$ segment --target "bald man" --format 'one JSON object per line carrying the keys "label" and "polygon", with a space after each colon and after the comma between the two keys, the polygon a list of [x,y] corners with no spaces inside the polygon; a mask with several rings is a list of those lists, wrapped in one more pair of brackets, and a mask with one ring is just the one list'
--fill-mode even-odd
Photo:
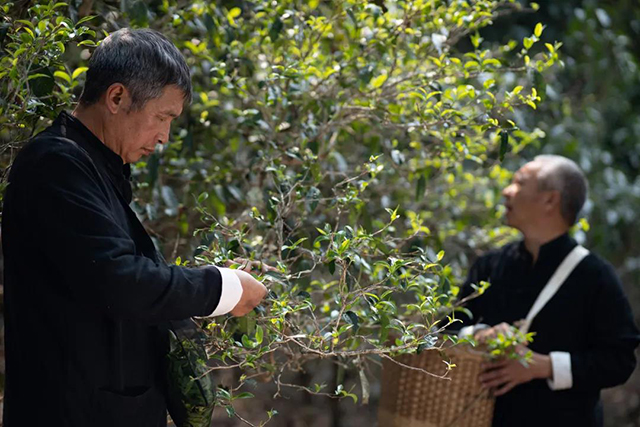
{"label": "bald man", "polygon": [[[509,330],[510,326],[529,318],[528,329],[536,334],[529,348],[534,354],[527,366],[515,360],[504,360],[486,365],[479,380],[497,396],[493,427],[562,426],[598,427],[604,425],[599,390],[625,383],[636,366],[634,351],[640,340],[631,309],[622,289],[620,281],[611,265],[578,245],[568,234],[586,200],[588,185],[583,173],[574,162],[561,156],[546,155],[537,157],[517,171],[511,184],[504,189],[507,223],[522,233],[523,239],[481,256],[474,264],[461,293],[463,297],[474,291],[470,285],[486,280],[492,284],[482,296],[470,301],[468,307],[474,315],[475,324],[462,329],[461,334],[474,334],[480,341]],[[555,281],[559,288],[544,302],[550,291],[547,285],[556,271],[565,269],[565,277]],[[570,268],[559,266],[573,262]]]}

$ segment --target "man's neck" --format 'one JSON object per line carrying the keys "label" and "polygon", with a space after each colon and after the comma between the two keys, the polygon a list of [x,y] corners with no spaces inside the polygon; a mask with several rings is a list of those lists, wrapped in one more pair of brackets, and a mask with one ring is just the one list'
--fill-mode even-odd
{"label": "man's neck", "polygon": [[76,118],[86,127],[105,145],[114,152],[119,154],[117,149],[118,148],[109,143],[109,139],[105,131],[106,127],[99,110],[96,110],[97,107],[88,107],[84,108],[79,106],[71,114]]}
{"label": "man's neck", "polygon": [[102,123],[97,112],[93,111],[89,108],[82,108],[78,106],[71,114],[76,118],[95,135],[99,139],[104,143],[104,133]]}
{"label": "man's neck", "polygon": [[532,256],[534,265],[537,262],[541,247],[568,232],[569,227],[550,227],[537,233],[524,233],[524,243],[527,250]]}

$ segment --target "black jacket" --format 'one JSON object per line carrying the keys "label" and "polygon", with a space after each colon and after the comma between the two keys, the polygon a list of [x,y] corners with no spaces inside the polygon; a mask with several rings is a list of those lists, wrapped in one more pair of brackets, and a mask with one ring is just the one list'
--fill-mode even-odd
{"label": "black jacket", "polygon": [[[636,363],[634,351],[640,341],[638,330],[635,325],[632,312],[615,271],[608,263],[591,252],[576,268],[553,297],[533,320],[529,330],[536,333],[530,350],[544,354],[554,351],[570,352],[573,388],[557,391],[551,390],[546,381],[536,380],[520,385],[497,399],[494,417],[494,427],[563,426],[599,427],[603,424],[599,390],[624,383],[634,370]],[[491,285],[484,294],[468,304],[477,321],[492,326],[501,322],[513,323],[525,318],[536,298],[567,254],[576,246],[576,242],[566,234],[541,247],[537,262],[533,264],[531,256],[522,242],[513,243],[479,258],[471,269],[467,285],[460,294],[465,295],[471,292],[470,283],[478,284],[480,280],[490,281]]]}
{"label": "black jacket", "polygon": [[2,232],[5,261],[6,381],[4,423],[6,427],[31,426],[78,426],[157,427],[166,425],[166,411],[163,364],[167,349],[167,321],[211,314],[221,296],[221,275],[216,267],[193,269],[165,265],[130,206],[129,168],[76,118],[63,112],[49,128],[35,137],[18,155],[11,170],[4,206]]}

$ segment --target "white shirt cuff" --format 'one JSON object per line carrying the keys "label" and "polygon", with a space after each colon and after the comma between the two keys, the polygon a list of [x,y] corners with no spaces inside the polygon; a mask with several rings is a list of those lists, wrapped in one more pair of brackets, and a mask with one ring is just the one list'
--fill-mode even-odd
{"label": "white shirt cuff", "polygon": [[489,325],[478,323],[480,324],[472,325],[461,328],[458,334],[458,338],[473,338],[476,332],[477,332],[484,329],[489,328]]}
{"label": "white shirt cuff", "polygon": [[210,316],[211,317],[223,315],[233,310],[240,300],[243,293],[243,289],[239,278],[234,269],[224,268],[218,268],[221,274],[222,280],[222,287],[220,299],[218,305]]}
{"label": "white shirt cuff", "polygon": [[567,352],[551,352],[549,355],[551,360],[552,368],[552,379],[548,379],[547,382],[551,390],[564,390],[572,388],[573,384],[571,362],[571,355]]}

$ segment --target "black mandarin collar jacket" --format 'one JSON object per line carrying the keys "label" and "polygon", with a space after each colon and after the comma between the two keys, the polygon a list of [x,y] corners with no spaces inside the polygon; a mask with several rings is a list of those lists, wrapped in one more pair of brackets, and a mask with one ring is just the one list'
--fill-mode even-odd
{"label": "black mandarin collar jacket", "polygon": [[[544,380],[535,380],[516,387],[496,400],[493,427],[581,426],[598,427],[603,426],[600,390],[624,383],[634,370],[636,363],[634,351],[640,341],[640,336],[629,304],[625,296],[620,282],[612,266],[591,252],[576,268],[553,297],[531,322],[530,331],[536,333],[530,347],[533,351],[544,354],[554,351],[570,352],[573,387],[566,390],[552,391]],[[504,322],[511,324],[526,317],[536,298],[561,263],[577,244],[572,238],[565,234],[541,247],[536,263],[522,241],[512,243],[479,258],[471,268],[467,282],[461,291],[462,298],[474,291],[470,285],[489,280],[491,286],[479,297],[470,301],[467,307],[474,315],[473,321],[466,319],[466,323],[484,323],[492,326]]]}
{"label": "black mandarin collar jacket", "polygon": [[166,425],[165,373],[163,365],[167,349],[167,325],[169,321],[211,314],[219,302],[221,291],[221,275],[216,267],[189,269],[164,263],[146,232],[129,206],[131,200],[130,169],[76,118],[63,112],[48,129],[38,135],[21,150],[12,167],[4,202],[2,233],[5,267],[6,380],[4,426],[47,425],[71,427],[104,426],[158,427]]}

